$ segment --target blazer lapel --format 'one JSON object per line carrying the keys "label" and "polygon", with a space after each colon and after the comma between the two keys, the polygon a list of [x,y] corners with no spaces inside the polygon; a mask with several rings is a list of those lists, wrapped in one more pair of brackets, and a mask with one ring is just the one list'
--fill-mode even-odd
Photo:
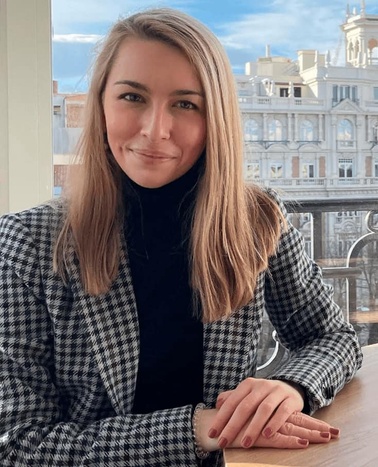
{"label": "blazer lapel", "polygon": [[77,263],[71,270],[72,288],[75,295],[74,300],[76,312],[83,315],[86,325],[93,353],[97,363],[102,380],[115,410],[119,414],[130,413],[133,405],[139,358],[139,329],[136,305],[125,246],[123,244],[123,251],[121,256],[119,273],[110,290],[105,294],[97,296],[92,296],[85,293],[81,286],[79,271]]}

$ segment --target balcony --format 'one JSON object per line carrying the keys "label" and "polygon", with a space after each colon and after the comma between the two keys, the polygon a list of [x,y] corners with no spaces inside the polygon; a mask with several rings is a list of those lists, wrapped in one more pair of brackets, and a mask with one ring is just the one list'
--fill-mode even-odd
{"label": "balcony", "polygon": [[283,177],[279,178],[266,178],[254,179],[252,183],[257,183],[262,186],[283,190],[287,197],[301,199],[307,197],[314,198],[315,195],[318,199],[327,198],[335,198],[339,197],[348,198],[361,197],[361,192],[367,198],[376,198],[378,191],[378,177],[345,177],[325,178],[321,177],[301,178],[290,178]]}
{"label": "balcony", "polygon": [[325,103],[324,99],[310,98],[282,97],[258,96],[239,96],[239,106],[242,111],[253,110],[294,110],[301,106],[301,110],[318,110],[325,107]]}

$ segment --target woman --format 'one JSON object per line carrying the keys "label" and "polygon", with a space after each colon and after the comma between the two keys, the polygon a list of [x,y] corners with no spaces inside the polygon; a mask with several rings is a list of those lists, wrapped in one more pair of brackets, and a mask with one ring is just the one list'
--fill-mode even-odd
{"label": "woman", "polygon": [[[216,38],[199,22],[175,10],[158,9],[136,14],[116,23],[106,38],[95,64],[87,101],[86,119],[79,148],[80,164],[75,168],[76,176],[64,199],[0,219],[1,396],[0,429],[0,458],[3,466],[81,466],[162,466],[219,465],[221,449],[226,446],[263,446],[305,448],[311,442],[326,442],[338,436],[338,429],[305,415],[329,403],[361,365],[361,353],[353,328],[345,322],[322,280],[319,269],[305,254],[300,236],[286,220],[283,206],[274,194],[242,184],[242,136],[234,80],[226,55]],[[255,379],[257,346],[265,307],[282,343],[292,352],[292,358],[269,379]]]}

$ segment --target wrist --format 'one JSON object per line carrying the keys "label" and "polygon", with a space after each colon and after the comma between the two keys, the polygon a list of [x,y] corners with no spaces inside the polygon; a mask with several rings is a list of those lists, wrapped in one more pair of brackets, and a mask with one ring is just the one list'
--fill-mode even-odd
{"label": "wrist", "polygon": [[218,449],[217,439],[213,439],[209,438],[208,433],[214,418],[216,411],[215,409],[207,409],[204,404],[198,404],[195,409],[192,420],[193,431],[193,435],[195,447],[196,454],[199,458],[203,459],[207,457],[209,453]]}

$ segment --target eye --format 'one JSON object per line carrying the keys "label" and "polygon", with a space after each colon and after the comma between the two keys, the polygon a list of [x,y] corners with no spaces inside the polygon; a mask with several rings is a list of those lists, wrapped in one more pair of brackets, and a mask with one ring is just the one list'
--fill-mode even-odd
{"label": "eye", "polygon": [[139,94],[133,93],[125,93],[121,95],[120,94],[119,99],[124,100],[131,102],[142,102],[142,98]]}
{"label": "eye", "polygon": [[185,100],[183,101],[181,101],[177,102],[176,106],[179,108],[186,110],[191,110],[199,108],[192,102]]}

